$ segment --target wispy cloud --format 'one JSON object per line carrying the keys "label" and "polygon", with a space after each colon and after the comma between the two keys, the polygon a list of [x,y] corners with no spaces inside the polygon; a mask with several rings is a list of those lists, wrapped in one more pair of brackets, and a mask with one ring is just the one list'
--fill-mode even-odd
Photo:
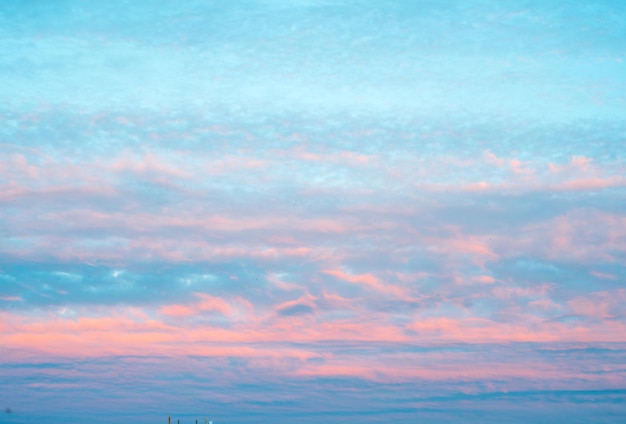
{"label": "wispy cloud", "polygon": [[458,3],[332,0],[193,2],[156,8],[148,1],[92,3],[6,2],[0,6],[0,258],[0,397],[14,413],[2,416],[15,423],[54,420],[82,423],[88,414],[91,422],[154,422],[170,413],[193,420],[210,413],[215,422],[299,421],[494,422],[572,421],[619,422],[624,399],[626,212],[623,200],[626,183],[624,104],[623,7],[615,2],[496,3],[486,0]]}

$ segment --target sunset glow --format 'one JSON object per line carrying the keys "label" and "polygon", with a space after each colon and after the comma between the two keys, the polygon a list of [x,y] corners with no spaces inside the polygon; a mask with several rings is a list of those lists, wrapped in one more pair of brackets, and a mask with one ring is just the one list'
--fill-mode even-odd
{"label": "sunset glow", "polygon": [[2,1],[0,5],[0,404],[0,423],[166,423],[168,414],[186,424],[209,418],[215,423],[523,423],[626,423],[626,3],[618,1],[358,0]]}

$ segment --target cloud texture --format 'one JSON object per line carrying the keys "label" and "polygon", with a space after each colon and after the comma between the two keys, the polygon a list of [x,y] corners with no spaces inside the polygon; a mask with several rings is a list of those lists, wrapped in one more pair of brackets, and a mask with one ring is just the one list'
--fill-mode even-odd
{"label": "cloud texture", "polygon": [[2,417],[9,424],[51,419],[67,422],[154,422],[172,414],[183,422],[206,416],[217,422],[441,422],[623,422],[626,397],[626,68],[626,8],[620,2],[422,1],[275,0],[159,2],[92,2],[69,0],[51,3],[6,1],[0,7],[0,244],[0,398],[13,412]]}

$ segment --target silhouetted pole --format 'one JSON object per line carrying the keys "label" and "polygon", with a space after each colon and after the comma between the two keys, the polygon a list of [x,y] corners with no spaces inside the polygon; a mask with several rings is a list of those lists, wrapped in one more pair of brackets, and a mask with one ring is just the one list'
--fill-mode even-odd
{"label": "silhouetted pole", "polygon": [[168,424],[171,424],[171,418],[168,414]]}

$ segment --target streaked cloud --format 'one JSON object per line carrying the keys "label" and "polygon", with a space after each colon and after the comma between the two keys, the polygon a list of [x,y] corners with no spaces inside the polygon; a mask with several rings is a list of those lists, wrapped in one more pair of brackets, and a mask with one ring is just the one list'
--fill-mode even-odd
{"label": "streaked cloud", "polygon": [[65,422],[153,422],[171,414],[184,422],[209,416],[215,422],[384,422],[570,422],[575,419],[606,423],[623,422],[626,338],[626,260],[624,57],[622,46],[626,9],[616,2],[433,2],[314,0],[189,1],[181,5],[70,0],[56,4],[5,2],[0,11],[0,205],[0,372],[4,379],[0,397],[12,411],[3,415],[11,424],[61,419]]}

